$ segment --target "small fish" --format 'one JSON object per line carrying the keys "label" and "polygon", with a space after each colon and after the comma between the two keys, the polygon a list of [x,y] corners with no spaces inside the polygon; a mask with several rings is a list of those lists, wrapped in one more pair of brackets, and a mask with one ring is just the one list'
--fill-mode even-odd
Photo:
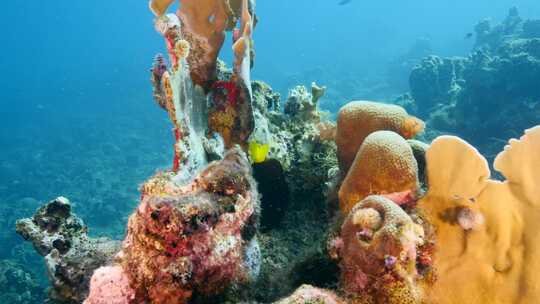
{"label": "small fish", "polygon": [[474,33],[469,33],[471,32],[467,33],[465,36],[465,39],[469,39],[472,38],[473,34]]}
{"label": "small fish", "polygon": [[340,5],[345,5],[351,2],[353,0],[341,0],[338,4],[338,5],[342,6]]}

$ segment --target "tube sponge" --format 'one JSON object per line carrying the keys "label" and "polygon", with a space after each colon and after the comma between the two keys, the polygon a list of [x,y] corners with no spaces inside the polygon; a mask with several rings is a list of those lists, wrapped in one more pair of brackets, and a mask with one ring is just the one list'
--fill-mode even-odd
{"label": "tube sponge", "polygon": [[389,131],[377,131],[367,137],[360,148],[353,164],[343,182],[339,191],[339,200],[341,212],[345,215],[351,210],[354,205],[369,195],[374,194],[387,194],[407,191],[416,192],[418,188],[418,167],[412,149],[405,139],[395,132]]}
{"label": "tube sponge", "polygon": [[341,171],[344,176],[350,167],[361,144],[368,135],[376,131],[383,130],[393,131],[408,139],[413,137],[418,133],[422,131],[424,127],[424,123],[418,118],[408,115],[404,109],[396,105],[392,105],[369,101],[352,101],[341,108],[338,114],[337,122],[336,141],[338,152],[338,157]]}
{"label": "tube sponge", "polygon": [[[443,136],[434,140],[426,155],[428,180],[430,187],[425,197],[419,201],[418,207],[435,228],[436,234],[436,246],[433,266],[437,269],[438,277],[433,287],[426,291],[431,303],[469,303],[473,304],[486,303],[537,303],[540,296],[540,262],[538,258],[540,254],[540,183],[540,176],[540,125],[528,131],[518,140],[513,139],[495,159],[494,167],[508,179],[503,182],[489,179],[490,173],[487,161],[469,144],[454,136]],[[473,226],[464,223],[463,215],[472,219],[481,216],[484,221],[476,221]]]}

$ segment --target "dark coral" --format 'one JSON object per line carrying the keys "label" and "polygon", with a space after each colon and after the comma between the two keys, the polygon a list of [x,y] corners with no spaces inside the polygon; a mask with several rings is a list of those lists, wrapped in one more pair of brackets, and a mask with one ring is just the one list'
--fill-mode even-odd
{"label": "dark coral", "polygon": [[405,97],[398,102],[409,106],[412,111],[417,110],[420,116],[426,119],[428,126],[441,131],[463,134],[464,138],[474,142],[482,149],[487,149],[488,156],[495,153],[504,142],[504,139],[516,136],[518,131],[539,123],[540,113],[540,87],[537,82],[540,77],[540,40],[538,36],[540,20],[522,20],[516,9],[511,9],[506,19],[500,24],[492,27],[488,21],[481,21],[476,27],[477,37],[476,47],[467,58],[443,58],[432,56],[426,58],[411,71],[410,82],[412,102]]}
{"label": "dark coral", "polygon": [[39,208],[32,218],[28,218],[17,221],[16,228],[18,233],[26,240],[31,242],[38,253],[45,257],[47,269],[53,287],[50,291],[50,297],[56,300],[75,303],[84,300],[87,294],[90,278],[94,270],[112,260],[115,253],[119,251],[120,242],[104,238],[92,238],[87,235],[87,228],[81,219],[71,213],[71,204],[66,198],[60,197]]}

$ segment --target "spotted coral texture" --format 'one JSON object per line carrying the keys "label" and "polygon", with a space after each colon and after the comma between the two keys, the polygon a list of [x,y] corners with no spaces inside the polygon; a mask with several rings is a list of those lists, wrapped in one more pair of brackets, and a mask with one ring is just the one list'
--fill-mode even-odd
{"label": "spotted coral texture", "polygon": [[418,133],[424,129],[424,123],[419,119],[410,115],[400,106],[368,101],[351,101],[340,109],[337,120],[336,142],[338,149],[338,157],[343,176],[344,176],[352,164],[359,148],[367,136],[375,131],[384,130],[393,131],[408,139],[413,137]]}
{"label": "spotted coral texture", "polygon": [[137,210],[129,219],[127,235],[124,244],[122,264],[127,273],[132,287],[136,292],[136,303],[165,303],[177,304],[188,303],[194,292],[203,295],[215,295],[231,285],[246,281],[249,277],[245,256],[246,247],[254,237],[258,215],[258,196],[255,183],[251,176],[251,167],[244,153],[238,147],[228,151],[221,161],[211,163],[187,184],[176,184],[168,174],[159,174],[143,186],[143,196]]}
{"label": "spotted coral texture", "polygon": [[377,131],[367,137],[360,148],[354,162],[344,180],[339,191],[339,200],[341,212],[345,215],[351,210],[354,205],[369,195],[374,194],[386,194],[407,191],[416,191],[418,187],[418,167],[411,148],[405,139],[395,132],[389,131]]}
{"label": "spotted coral texture", "polygon": [[[436,228],[436,247],[434,263],[438,276],[436,283],[428,292],[429,303],[467,303],[471,304],[490,303],[498,304],[507,303],[536,304],[540,298],[540,232],[540,141],[540,126],[527,130],[519,140],[513,139],[495,159],[494,168],[507,179],[503,182],[490,179],[490,171],[486,160],[471,146],[459,138],[451,136],[443,136],[435,139],[427,152],[427,171],[430,187],[425,197],[420,201],[418,206],[425,214],[427,218]],[[472,230],[464,230],[457,222],[458,211],[465,206],[483,216],[485,222]]]}
{"label": "spotted coral texture", "polygon": [[[423,244],[423,231],[421,226],[413,222],[410,216],[392,201],[382,196],[373,195],[366,198],[355,206],[345,220],[341,229],[341,238],[343,242],[343,246],[340,252],[341,286],[350,295],[366,294],[376,299],[384,295],[387,301],[379,301],[375,303],[401,304],[410,302],[395,300],[398,295],[410,295],[407,300],[416,303],[420,299],[417,282],[416,257],[416,248]],[[367,209],[370,214],[374,211],[378,212],[382,221],[369,238],[363,238],[360,233],[367,227],[360,225],[366,223],[354,221],[359,215],[366,214]],[[384,260],[389,256],[397,258],[396,264],[389,270]],[[405,286],[400,285],[400,290],[396,289],[395,281],[408,282]],[[392,276],[392,280],[388,280],[388,276]],[[362,303],[355,299],[355,303]]]}

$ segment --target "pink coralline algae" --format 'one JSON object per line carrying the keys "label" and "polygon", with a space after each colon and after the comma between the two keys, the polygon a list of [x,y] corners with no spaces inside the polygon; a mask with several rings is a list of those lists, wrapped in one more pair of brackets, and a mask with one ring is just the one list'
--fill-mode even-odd
{"label": "pink coralline algae", "polygon": [[[237,147],[227,153],[222,161],[212,163],[189,183],[181,186],[174,182],[170,173],[162,173],[149,180],[142,188],[143,196],[140,204],[135,213],[129,219],[127,235],[121,254],[121,266],[134,290],[136,303],[187,303],[194,294],[213,295],[221,292],[229,286],[247,282],[257,274],[259,262],[258,244],[255,238],[256,225],[258,221],[259,205],[255,183],[251,176],[251,167],[244,153]],[[102,303],[89,301],[103,296],[103,284],[98,284],[101,273],[95,272],[91,289],[87,304]],[[121,293],[131,298],[131,292],[114,291],[114,295]],[[124,288],[123,284],[118,283],[110,288]]]}
{"label": "pink coralline algae", "polygon": [[90,285],[90,289],[91,291],[88,297],[83,304],[129,304],[135,297],[135,291],[129,286],[129,279],[121,266],[107,266],[99,268],[94,272]]}

